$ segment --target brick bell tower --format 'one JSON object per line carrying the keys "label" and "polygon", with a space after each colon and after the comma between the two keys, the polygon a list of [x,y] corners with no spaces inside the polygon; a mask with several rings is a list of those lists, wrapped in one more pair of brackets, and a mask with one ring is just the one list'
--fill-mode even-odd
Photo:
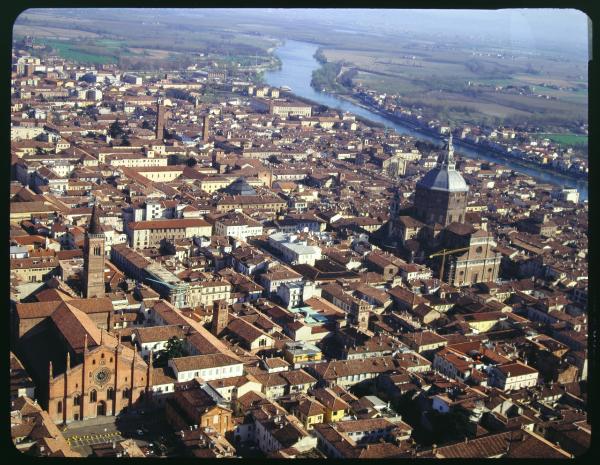
{"label": "brick bell tower", "polygon": [[98,210],[96,204],[94,204],[88,230],[85,236],[84,243],[84,261],[83,284],[85,298],[103,297],[105,294],[104,273],[105,263],[105,237],[100,225]]}
{"label": "brick bell tower", "polygon": [[163,141],[164,137],[165,110],[164,102],[162,98],[157,99],[157,112],[156,129],[156,133],[155,135],[157,140]]}
{"label": "brick bell tower", "polygon": [[213,302],[213,316],[211,324],[211,330],[212,334],[218,337],[225,329],[227,327],[229,320],[228,305],[225,300],[217,300]]}

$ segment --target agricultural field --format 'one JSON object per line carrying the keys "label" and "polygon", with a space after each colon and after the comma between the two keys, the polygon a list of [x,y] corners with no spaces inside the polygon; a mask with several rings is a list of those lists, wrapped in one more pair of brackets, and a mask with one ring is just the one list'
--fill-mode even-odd
{"label": "agricultural field", "polygon": [[143,48],[129,47],[129,50],[135,54],[145,56],[152,59],[167,59],[170,54],[170,52],[164,50],[150,49]]}
{"label": "agricultural field", "polygon": [[541,138],[545,138],[549,139],[554,142],[559,144],[577,147],[588,146],[588,136],[584,135],[576,134],[568,134],[546,133],[535,134]]}
{"label": "agricultural field", "polygon": [[41,39],[40,43],[50,46],[56,54],[64,58],[70,60],[83,63],[103,64],[116,63],[118,59],[118,56],[101,50],[91,49],[82,44],[74,42],[70,42],[55,40],[47,40]]}
{"label": "agricultural field", "polygon": [[531,53],[523,51],[477,50],[457,47],[450,44],[435,45],[422,41],[410,41],[406,43],[399,42],[394,53],[385,50],[367,51],[362,47],[353,51],[346,47],[321,47],[321,53],[328,63],[343,63],[345,68],[357,70],[352,79],[352,84],[389,94],[396,94],[407,104],[424,107],[424,113],[448,119],[449,124],[472,123],[502,123],[505,119],[507,124],[526,122],[540,125],[551,129],[566,124],[574,128],[581,122],[587,122],[588,93],[586,80],[587,72],[587,62],[566,57],[558,57],[543,53]]}
{"label": "agricultural field", "polygon": [[52,51],[48,49],[43,53],[54,53],[67,59],[90,64],[100,64],[117,63],[122,69],[140,71],[145,70],[182,68],[197,62],[201,54],[206,59],[233,66],[238,63],[242,66],[262,65],[273,62],[269,52],[279,42],[273,38],[268,39],[249,30],[235,28],[226,14],[206,16],[199,10],[191,14],[176,10],[168,10],[84,9],[55,10],[51,9],[25,10],[18,18],[14,26],[14,38],[19,39],[25,36],[34,37],[37,43],[51,47]]}
{"label": "agricultural field", "polygon": [[33,27],[15,24],[13,28],[13,35],[16,37],[22,37],[28,35],[35,38],[39,37],[62,38],[68,39],[69,38],[75,38],[98,37],[99,35],[95,33],[86,31],[55,27],[51,27],[35,26]]}
{"label": "agricultural field", "polygon": [[[231,22],[226,23],[227,16],[205,18],[200,14],[192,15],[179,13],[175,10],[166,11],[117,9],[107,10],[88,9],[82,10],[67,10],[38,9],[24,11],[17,20],[15,27],[20,26],[20,31],[35,31],[40,28],[55,27],[67,28],[78,34],[82,31],[113,38],[125,42],[126,46],[136,48],[146,48],[179,52],[193,52],[213,49],[226,51],[233,50],[241,51],[245,55],[251,53],[267,55],[267,49],[273,46],[275,41],[245,31],[233,30]],[[89,20],[92,15],[96,20]]]}
{"label": "agricultural field", "polygon": [[123,42],[114,40],[102,39],[62,40],[43,38],[39,38],[37,43],[51,47],[53,52],[66,59],[82,63],[101,64],[117,63],[120,57],[134,54],[123,46]]}

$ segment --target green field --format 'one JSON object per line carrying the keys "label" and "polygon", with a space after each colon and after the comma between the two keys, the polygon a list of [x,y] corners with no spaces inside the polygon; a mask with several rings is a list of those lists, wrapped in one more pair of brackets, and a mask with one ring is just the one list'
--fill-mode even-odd
{"label": "green field", "polygon": [[[119,55],[116,48],[112,47],[104,47],[105,53],[101,52],[102,47],[92,47],[75,42],[68,42],[55,40],[43,39],[39,41],[50,46],[57,54],[66,59],[71,60],[76,62],[96,64],[104,64],[115,63],[118,61]],[[92,52],[89,50],[95,50]]]}
{"label": "green field", "polygon": [[574,146],[588,146],[588,136],[584,135],[574,134],[567,134],[545,133],[541,133],[536,136],[549,139],[554,142],[565,145]]}

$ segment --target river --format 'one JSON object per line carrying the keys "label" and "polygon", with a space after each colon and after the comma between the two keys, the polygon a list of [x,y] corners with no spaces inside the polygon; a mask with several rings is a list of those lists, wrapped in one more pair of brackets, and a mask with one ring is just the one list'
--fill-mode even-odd
{"label": "river", "polygon": [[[423,133],[404,125],[394,122],[375,112],[328,93],[319,92],[311,87],[312,72],[320,66],[319,62],[314,58],[314,54],[318,48],[317,44],[288,40],[275,52],[281,61],[281,69],[265,72],[265,80],[269,85],[277,87],[286,86],[291,88],[293,93],[299,96],[329,107],[352,113],[395,130],[400,134],[412,136],[440,146],[442,142],[437,138]],[[499,157],[492,152],[463,146],[457,141],[457,152],[467,157],[482,160],[496,162],[516,171],[526,174],[541,182],[549,183],[560,186],[577,188],[579,192],[581,201],[588,199],[588,187],[587,182],[583,180],[579,181],[546,171],[538,170],[534,167],[522,165]]]}

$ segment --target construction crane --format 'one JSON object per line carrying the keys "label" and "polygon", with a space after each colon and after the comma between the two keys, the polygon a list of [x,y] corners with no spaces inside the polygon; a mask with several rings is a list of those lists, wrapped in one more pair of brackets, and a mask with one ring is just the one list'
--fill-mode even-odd
{"label": "construction crane", "polygon": [[446,256],[455,253],[460,252],[464,252],[470,250],[470,247],[462,247],[464,248],[450,249],[444,249],[433,254],[429,255],[429,259],[431,259],[438,256],[442,256],[442,259],[439,274],[439,278],[441,282],[444,282],[443,278],[443,274]]}

